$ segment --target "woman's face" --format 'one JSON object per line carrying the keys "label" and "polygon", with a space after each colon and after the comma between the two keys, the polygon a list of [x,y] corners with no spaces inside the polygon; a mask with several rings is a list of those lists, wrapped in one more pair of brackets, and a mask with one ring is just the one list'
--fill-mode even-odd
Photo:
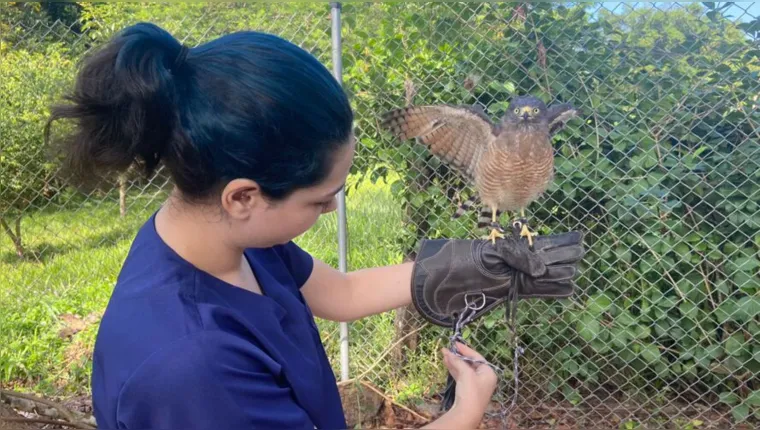
{"label": "woman's face", "polygon": [[336,195],[344,186],[352,165],[356,141],[352,135],[349,144],[342,146],[334,156],[331,171],[323,182],[314,186],[296,191],[283,201],[277,202],[270,202],[264,199],[255,187],[246,189],[246,184],[252,181],[232,181],[225,189],[222,197],[224,206],[231,218],[229,240],[233,241],[241,248],[261,248],[286,243],[301,235],[314,225],[320,215],[335,211],[337,204]]}

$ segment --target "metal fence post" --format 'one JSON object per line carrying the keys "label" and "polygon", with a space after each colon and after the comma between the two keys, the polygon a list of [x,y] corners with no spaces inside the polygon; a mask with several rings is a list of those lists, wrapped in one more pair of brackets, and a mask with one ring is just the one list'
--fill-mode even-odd
{"label": "metal fence post", "polygon": [[[335,77],[342,86],[342,50],[341,27],[341,2],[330,2],[332,21],[332,49],[333,71]],[[339,270],[345,273],[347,270],[347,223],[346,210],[345,191],[341,191],[337,197],[338,227],[338,238]],[[342,380],[349,380],[349,364],[348,323],[340,323],[340,330],[341,375]]]}

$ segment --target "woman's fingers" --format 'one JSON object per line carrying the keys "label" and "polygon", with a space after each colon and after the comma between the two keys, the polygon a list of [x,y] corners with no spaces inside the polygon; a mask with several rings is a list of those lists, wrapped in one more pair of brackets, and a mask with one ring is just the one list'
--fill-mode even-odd
{"label": "woman's fingers", "polygon": [[[468,346],[460,342],[456,342],[457,352],[469,360],[462,359],[447,349],[442,349],[445,364],[452,376],[456,380],[468,372],[474,372],[474,374],[480,374],[482,369],[491,370],[487,365],[483,364],[486,361],[482,355]],[[492,371],[486,373],[492,373],[496,374]],[[475,360],[479,362],[469,361]]]}
{"label": "woman's fingers", "polygon": [[456,342],[456,346],[459,352],[464,356],[473,359],[480,360],[484,360],[483,356],[468,346],[460,342]]}
{"label": "woman's fingers", "polygon": [[469,371],[472,371],[472,368],[463,360],[456,356],[450,351],[447,349],[441,349],[444,357],[444,363],[447,368],[455,381],[458,381],[462,374]]}

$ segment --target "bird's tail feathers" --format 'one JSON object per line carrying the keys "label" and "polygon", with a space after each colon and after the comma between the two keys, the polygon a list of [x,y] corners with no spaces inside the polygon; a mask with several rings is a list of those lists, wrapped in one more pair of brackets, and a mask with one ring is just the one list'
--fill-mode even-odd
{"label": "bird's tail feathers", "polygon": [[466,212],[470,210],[477,202],[477,198],[474,196],[470,197],[461,204],[459,206],[455,212],[452,216],[453,220],[459,218]]}
{"label": "bird's tail feathers", "polygon": [[[482,205],[477,196],[472,196],[459,205],[452,217],[452,219],[457,219],[476,206],[481,205],[481,206],[478,210],[477,224],[478,228],[485,228],[491,226],[493,217],[493,214],[491,209]],[[497,209],[496,214],[497,218],[501,216],[503,212]]]}

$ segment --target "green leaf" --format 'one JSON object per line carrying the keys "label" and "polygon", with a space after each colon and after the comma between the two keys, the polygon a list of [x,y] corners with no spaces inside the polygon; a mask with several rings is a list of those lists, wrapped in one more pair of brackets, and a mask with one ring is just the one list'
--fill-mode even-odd
{"label": "green leaf", "polygon": [[645,339],[651,336],[651,328],[647,326],[640,325],[636,325],[633,329],[634,329],[634,335],[636,339]]}
{"label": "green leaf", "polygon": [[755,390],[746,398],[745,403],[753,407],[760,407],[760,389],[756,390]]}
{"label": "green leaf", "polygon": [[392,182],[390,190],[392,195],[400,195],[404,187],[404,183],[400,180],[396,180]]}
{"label": "green leaf", "polygon": [[604,354],[608,352],[609,352],[610,348],[609,344],[606,342],[598,340],[593,340],[595,341],[590,342],[590,345],[594,351],[599,354]]}
{"label": "green leaf", "polygon": [[679,305],[679,309],[682,315],[691,318],[696,318],[698,314],[698,310],[697,306],[690,302],[685,301]]}
{"label": "green leaf", "polygon": [[615,323],[621,326],[630,326],[636,324],[636,320],[630,312],[624,309],[615,319]]}
{"label": "green leaf", "polygon": [[675,250],[678,255],[682,258],[686,258],[691,252],[691,251],[688,245],[682,242],[675,246]]}
{"label": "green leaf", "polygon": [[591,315],[599,316],[610,309],[613,303],[611,298],[605,293],[599,293],[589,297],[587,301],[587,310]]}
{"label": "green leaf", "polygon": [[493,328],[498,318],[493,315],[494,314],[489,314],[485,319],[484,325],[486,329],[490,329],[489,330]]}
{"label": "green leaf", "polygon": [[760,260],[754,257],[740,257],[733,260],[733,264],[738,268],[736,269],[746,272],[754,272],[760,265]]}
{"label": "green leaf", "polygon": [[743,403],[735,406],[732,410],[732,415],[737,422],[742,422],[746,420],[749,416],[750,412],[749,406]]}
{"label": "green leaf", "polygon": [[574,360],[571,359],[564,362],[562,366],[563,370],[567,371],[569,373],[574,376],[578,373],[580,367],[578,363]]}
{"label": "green leaf", "polygon": [[738,305],[736,300],[730,298],[723,301],[715,310],[715,317],[718,324],[722,324],[726,322],[733,321],[738,309]]}
{"label": "green leaf", "polygon": [[644,345],[641,351],[641,355],[644,360],[649,363],[654,363],[660,360],[660,353],[659,349],[656,345],[650,344],[646,344],[648,345]]}
{"label": "green leaf", "polygon": [[625,348],[635,337],[635,333],[631,329],[621,328],[616,327],[610,331],[612,344],[619,349]]}
{"label": "green leaf", "polygon": [[726,340],[725,347],[726,353],[732,356],[738,356],[745,352],[745,342],[743,336],[740,334],[734,334]]}
{"label": "green leaf", "polygon": [[731,406],[735,405],[739,402],[739,398],[738,395],[733,392],[724,392],[719,395],[719,400],[720,402]]}
{"label": "green leaf", "polygon": [[586,314],[576,325],[576,329],[578,333],[585,341],[590,342],[596,338],[600,333],[602,328],[600,322],[591,315]]}
{"label": "green leaf", "polygon": [[736,320],[742,322],[750,321],[760,315],[760,298],[752,296],[753,297],[745,297],[739,300],[737,306]]}
{"label": "green leaf", "polygon": [[576,405],[582,401],[583,399],[579,392],[568,385],[563,385],[563,394],[566,400],[570,402],[571,404]]}
{"label": "green leaf", "polygon": [[548,383],[547,390],[548,394],[552,394],[558,390],[561,382],[556,378],[552,378]]}
{"label": "green leaf", "polygon": [[672,309],[676,307],[676,301],[673,297],[667,296],[665,296],[655,304],[662,309]]}

